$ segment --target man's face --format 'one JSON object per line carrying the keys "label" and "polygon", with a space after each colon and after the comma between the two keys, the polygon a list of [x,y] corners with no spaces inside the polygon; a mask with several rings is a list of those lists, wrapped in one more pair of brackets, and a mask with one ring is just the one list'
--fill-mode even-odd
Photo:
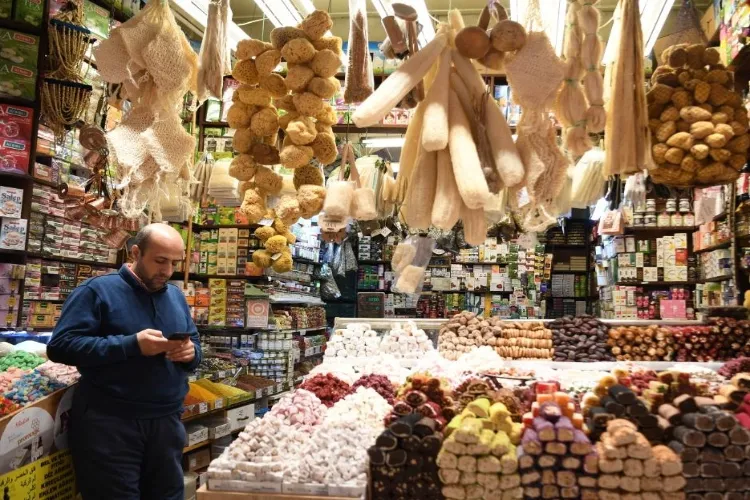
{"label": "man's face", "polygon": [[149,243],[145,251],[143,251],[136,245],[133,246],[131,252],[135,259],[133,269],[135,273],[144,283],[149,291],[155,291],[163,288],[171,277],[173,273],[175,266],[184,260],[184,250],[180,241],[159,241],[159,238],[155,237]]}

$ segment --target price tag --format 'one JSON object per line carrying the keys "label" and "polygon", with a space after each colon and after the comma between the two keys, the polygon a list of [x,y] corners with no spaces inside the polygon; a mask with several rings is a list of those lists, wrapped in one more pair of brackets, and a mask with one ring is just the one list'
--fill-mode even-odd
{"label": "price tag", "polygon": [[197,380],[197,376],[195,375],[190,375],[188,378],[188,382],[196,382]]}
{"label": "price tag", "polygon": [[321,231],[326,232],[336,232],[347,226],[345,218],[338,218],[330,216],[326,214],[322,214],[319,218],[319,226],[321,227]]}
{"label": "price tag", "polygon": [[383,227],[380,232],[383,237],[386,237],[392,233],[392,231],[391,229],[387,227]]}
{"label": "price tag", "polygon": [[220,409],[224,407],[224,399],[222,398],[220,398],[215,401],[215,409]]}
{"label": "price tag", "polygon": [[273,223],[273,219],[267,218],[266,219],[262,219],[259,221],[259,225],[264,226],[271,226]]}
{"label": "price tag", "polygon": [[202,402],[198,404],[199,409],[199,413],[206,413],[208,410],[208,405],[206,402]]}
{"label": "price tag", "polygon": [[282,255],[282,253],[276,253],[271,256],[271,260],[275,261],[279,259]]}
{"label": "price tag", "polygon": [[217,377],[219,378],[223,378],[227,377],[227,375],[226,371],[220,371],[217,373]]}

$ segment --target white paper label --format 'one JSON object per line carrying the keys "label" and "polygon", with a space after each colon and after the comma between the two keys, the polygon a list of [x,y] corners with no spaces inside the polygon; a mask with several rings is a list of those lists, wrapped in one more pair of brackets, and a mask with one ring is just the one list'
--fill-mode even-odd
{"label": "white paper label", "polygon": [[202,402],[198,404],[199,409],[199,413],[204,413],[208,411],[208,405],[206,402]]}

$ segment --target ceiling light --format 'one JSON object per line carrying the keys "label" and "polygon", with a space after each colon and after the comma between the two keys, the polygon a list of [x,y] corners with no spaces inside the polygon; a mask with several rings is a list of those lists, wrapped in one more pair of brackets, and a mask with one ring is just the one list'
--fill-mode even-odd
{"label": "ceiling light", "polygon": [[370,148],[390,148],[388,147],[398,148],[402,147],[404,143],[404,137],[383,137],[381,138],[371,138],[362,140],[362,144]]}
{"label": "ceiling light", "polygon": [[[295,26],[301,22],[302,18],[296,7],[288,0],[255,0],[255,2],[272,24],[276,27],[291,26]],[[270,6],[273,2],[273,8]]]}
{"label": "ceiling light", "polygon": [[[559,0],[539,0],[541,18],[543,25],[543,29],[555,49],[555,51],[558,56],[562,54],[563,42],[565,27],[566,7],[567,3]],[[526,0],[510,0],[510,18],[514,21],[518,22],[525,26],[529,2]]]}
{"label": "ceiling light", "polygon": [[[649,57],[673,6],[675,0],[640,0],[639,5],[640,17],[644,43],[644,56]],[[620,36],[620,19],[622,16],[621,3],[619,0],[613,16],[614,20],[614,24],[603,56],[602,63],[606,65],[614,60],[618,49]]]}

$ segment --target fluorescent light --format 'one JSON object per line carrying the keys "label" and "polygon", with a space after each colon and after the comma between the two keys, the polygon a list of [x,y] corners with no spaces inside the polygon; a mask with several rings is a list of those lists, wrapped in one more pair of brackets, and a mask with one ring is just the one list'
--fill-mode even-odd
{"label": "fluorescent light", "polygon": [[[555,49],[555,51],[558,56],[562,54],[567,2],[559,0],[539,0],[540,10],[540,14],[543,25],[543,29]],[[529,1],[525,0],[510,0],[510,18],[515,21],[525,25],[526,21]]]}
{"label": "fluorescent light", "polygon": [[404,143],[404,137],[385,137],[383,138],[374,138],[364,139],[361,144],[371,148],[390,148],[388,147],[398,148],[402,147]]}
{"label": "fluorescent light", "polygon": [[371,2],[375,8],[381,18],[394,14],[393,13],[389,0],[371,0]]}
{"label": "fluorescent light", "polygon": [[[201,34],[205,33],[208,15],[208,0],[170,0],[171,6],[187,21],[200,28]],[[228,29],[228,43],[230,48],[234,49],[241,40],[250,38],[248,34],[234,22],[230,22]]]}
{"label": "fluorescent light", "polygon": [[[653,49],[655,43],[659,37],[661,31],[672,8],[675,0],[640,0],[639,6],[641,25],[644,41],[644,56],[648,57]],[[602,60],[602,64],[608,64],[615,59],[619,44],[620,34],[620,25],[619,21],[622,16],[621,2],[619,0],[614,13],[614,24]]]}
{"label": "fluorescent light", "polygon": [[[291,26],[295,26],[301,22],[302,18],[296,7],[288,0],[255,0],[256,5],[261,9],[272,24],[276,27]],[[271,3],[275,4],[272,9]]]}

